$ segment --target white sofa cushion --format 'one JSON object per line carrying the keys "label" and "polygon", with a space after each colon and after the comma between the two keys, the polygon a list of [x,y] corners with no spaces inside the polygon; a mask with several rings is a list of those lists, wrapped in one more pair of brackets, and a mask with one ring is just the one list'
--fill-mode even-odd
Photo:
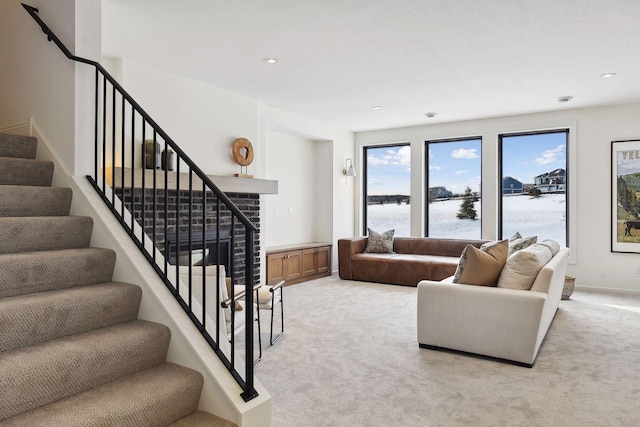
{"label": "white sofa cushion", "polygon": [[560,249],[560,245],[555,241],[548,239],[546,239],[539,243],[541,244],[548,247],[551,251],[552,252],[552,256],[554,256],[558,253]]}
{"label": "white sofa cushion", "polygon": [[518,251],[509,256],[502,271],[499,276],[497,283],[497,287],[502,288],[525,290],[529,291],[540,269],[553,257],[552,250],[546,245],[540,243],[536,243]]}

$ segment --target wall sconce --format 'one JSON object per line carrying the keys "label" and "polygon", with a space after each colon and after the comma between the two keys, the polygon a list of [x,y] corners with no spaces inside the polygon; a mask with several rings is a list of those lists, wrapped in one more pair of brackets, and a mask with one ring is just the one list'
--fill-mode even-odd
{"label": "wall sconce", "polygon": [[345,166],[343,170],[343,175],[347,176],[348,177],[355,177],[356,173],[354,168],[352,159],[348,158],[345,161]]}

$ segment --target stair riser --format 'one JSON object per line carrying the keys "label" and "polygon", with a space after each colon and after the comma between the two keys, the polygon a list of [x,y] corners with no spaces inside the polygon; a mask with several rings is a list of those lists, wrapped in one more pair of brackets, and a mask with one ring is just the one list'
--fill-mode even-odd
{"label": "stair riser", "polygon": [[23,136],[18,135],[0,134],[0,157],[24,158],[27,159],[36,159],[37,141],[35,137]]}
{"label": "stair riser", "polygon": [[69,188],[47,187],[23,186],[0,186],[0,217],[37,216],[65,216],[69,215],[72,198],[72,190]]}
{"label": "stair riser", "polygon": [[54,166],[52,162],[22,159],[6,158],[0,157],[0,185],[14,185],[37,186],[51,186],[52,182]]}
{"label": "stair riser", "polygon": [[90,217],[27,217],[23,218],[0,218],[0,254],[36,251],[81,248],[89,246],[93,223]]}
{"label": "stair riser", "polygon": [[89,285],[111,281],[116,258],[115,252],[109,249],[93,248],[85,248],[56,251],[46,251],[10,254],[0,255],[0,298],[85,285]]}
{"label": "stair riser", "polygon": [[[0,417],[8,418],[124,377],[164,362],[167,353],[170,337],[169,329],[161,325],[140,321],[135,321],[64,338],[41,344],[0,353],[0,384],[4,398],[0,400]],[[96,425],[92,421],[84,425]],[[55,425],[65,425],[56,421]]]}
{"label": "stair riser", "polygon": [[4,326],[0,334],[0,352],[40,343],[67,336],[134,320],[137,316],[142,293],[140,288],[134,285],[121,283],[108,283],[104,284],[84,286],[75,288],[0,299],[0,324]]}

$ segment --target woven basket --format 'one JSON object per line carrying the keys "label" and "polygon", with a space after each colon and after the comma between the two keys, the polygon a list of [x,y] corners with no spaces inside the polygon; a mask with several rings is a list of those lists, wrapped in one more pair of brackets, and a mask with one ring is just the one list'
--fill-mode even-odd
{"label": "woven basket", "polygon": [[572,294],[574,289],[575,281],[575,277],[565,276],[565,278],[562,295],[561,299],[564,300],[568,300]]}

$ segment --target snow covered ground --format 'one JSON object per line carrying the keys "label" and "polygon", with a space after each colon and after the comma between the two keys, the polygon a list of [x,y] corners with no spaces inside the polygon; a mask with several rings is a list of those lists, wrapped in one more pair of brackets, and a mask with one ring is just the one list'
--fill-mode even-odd
{"label": "snow covered ground", "polygon": [[[539,241],[549,238],[565,246],[566,224],[565,194],[550,194],[534,198],[524,195],[505,197],[503,205],[503,236],[508,237],[519,231],[524,236],[538,235]],[[481,238],[481,226],[480,217],[477,221],[456,219],[456,215],[460,207],[461,200],[435,201],[429,205],[429,236],[454,238],[473,239]],[[396,236],[410,236],[409,225],[410,205],[387,204],[389,205],[368,205],[368,227],[380,232],[394,228]],[[476,202],[475,207],[480,216],[480,202]]]}

